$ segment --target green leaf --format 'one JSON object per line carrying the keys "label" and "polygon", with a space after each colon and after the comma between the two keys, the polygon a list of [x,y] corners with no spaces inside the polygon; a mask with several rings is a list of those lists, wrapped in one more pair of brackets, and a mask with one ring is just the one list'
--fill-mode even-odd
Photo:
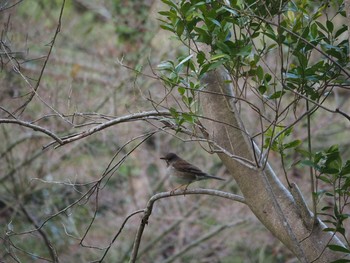
{"label": "green leaf", "polygon": [[182,96],[185,92],[187,90],[183,87],[180,87],[179,86],[178,91]]}
{"label": "green leaf", "polygon": [[186,95],[182,96],[182,99],[186,106],[189,107],[190,107],[193,101],[193,98],[189,96],[184,96]]}
{"label": "green leaf", "polygon": [[159,26],[161,27],[161,28],[168,31],[173,32],[175,32],[174,27],[171,25],[167,24],[163,24]]}
{"label": "green leaf", "polygon": [[239,13],[232,9],[225,7],[223,7],[224,9],[232,14],[236,17],[240,16],[239,15]]}
{"label": "green leaf", "polygon": [[294,140],[294,141],[287,143],[283,145],[284,149],[293,148],[294,148],[300,145],[302,142],[301,140]]}
{"label": "green leaf", "polygon": [[302,160],[300,163],[301,165],[308,166],[315,168],[317,166],[310,160]]}
{"label": "green leaf", "polygon": [[329,184],[332,184],[332,181],[327,177],[323,175],[322,175],[318,177],[318,179]]}
{"label": "green leaf", "polygon": [[209,17],[208,20],[212,22],[214,24],[219,27],[221,27],[221,26],[220,22],[215,19]]}
{"label": "green leaf", "polygon": [[218,60],[224,58],[228,59],[230,57],[226,54],[220,53],[222,54],[217,54],[212,56],[210,59],[211,62],[214,62],[212,61]]}
{"label": "green leaf", "polygon": [[268,95],[268,99],[276,99],[282,97],[285,93],[285,91],[276,91],[276,92],[272,94],[269,96]]}
{"label": "green leaf", "polygon": [[213,63],[208,63],[204,65],[203,66],[201,70],[200,69],[200,74],[198,75],[202,76],[206,73],[219,67],[224,63],[226,62],[226,60],[223,59],[219,60]]}
{"label": "green leaf", "polygon": [[342,34],[348,30],[348,27],[346,25],[342,25],[342,27],[335,33],[334,37],[336,38],[340,36]]}
{"label": "green leaf", "polygon": [[256,74],[259,80],[262,81],[264,77],[264,71],[260,65],[259,65],[256,70]]}
{"label": "green leaf", "polygon": [[180,19],[176,25],[176,32],[179,37],[181,37],[182,33],[183,34],[185,27],[184,23],[183,23]]}
{"label": "green leaf", "polygon": [[[181,126],[185,121],[185,119],[183,118],[179,118],[175,119],[175,120],[178,126]],[[182,129],[179,127],[176,132],[180,131]]]}
{"label": "green leaf", "polygon": [[348,191],[348,190],[350,186],[350,177],[347,177],[345,181],[341,187],[341,189],[346,190],[344,191]]}
{"label": "green leaf", "polygon": [[182,116],[185,120],[186,121],[192,124],[195,122],[195,119],[193,115],[189,113],[183,113]]}
{"label": "green leaf", "polygon": [[226,46],[225,42],[219,41],[216,44],[216,45],[218,48],[218,49],[227,54],[230,54],[231,53],[231,49],[227,44]]}
{"label": "green leaf", "polygon": [[180,115],[179,114],[175,108],[171,107],[169,110],[171,115],[175,118],[176,118]]}
{"label": "green leaf", "polygon": [[258,88],[258,89],[261,95],[262,93],[262,95],[267,91],[267,87],[264,85],[260,85]]}
{"label": "green leaf", "polygon": [[329,262],[332,263],[346,263],[350,262],[350,260],[348,259],[339,259],[337,260]]}
{"label": "green leaf", "polygon": [[297,152],[301,154],[303,156],[307,158],[311,158],[311,153],[307,150],[299,148],[297,148],[296,151]]}
{"label": "green leaf", "polygon": [[344,227],[341,226],[337,228],[337,232],[341,233],[340,234],[344,236],[346,231],[345,231]]}
{"label": "green leaf", "polygon": [[327,54],[339,59],[342,59],[342,51],[339,47],[328,44],[321,44],[322,49],[327,53]]}
{"label": "green leaf", "polygon": [[298,80],[302,77],[298,74],[296,74],[291,72],[287,72],[285,75],[287,79],[293,79]]}
{"label": "green leaf", "polygon": [[177,7],[176,3],[172,2],[174,1],[164,0],[160,0],[167,5],[172,7],[176,9],[177,9]]}
{"label": "green leaf", "polygon": [[266,73],[264,77],[264,79],[267,83],[271,81],[272,77],[269,73]]}
{"label": "green leaf", "polygon": [[318,35],[318,28],[316,24],[312,24],[310,27],[310,31],[312,39],[316,39]]}
{"label": "green leaf", "polygon": [[182,60],[180,62],[175,68],[175,70],[178,70],[179,68],[180,67],[185,63],[190,60],[193,56],[193,54],[191,54]]}
{"label": "green leaf", "polygon": [[166,17],[170,16],[170,12],[168,11],[160,11],[157,13],[163,16],[168,16]]}
{"label": "green leaf", "polygon": [[247,45],[240,49],[238,53],[236,54],[241,56],[243,57],[247,57],[246,56],[250,55],[250,54],[252,50],[252,45],[250,44],[248,45]]}
{"label": "green leaf", "polygon": [[194,27],[193,31],[197,32],[198,36],[197,40],[198,42],[202,42],[207,44],[211,44],[212,40],[212,37],[210,33],[209,33],[207,28],[195,27]]}
{"label": "green leaf", "polygon": [[326,27],[324,27],[324,25],[320,22],[318,21],[314,22],[318,25],[318,28],[319,26],[322,30],[327,31]]}
{"label": "green leaf", "polygon": [[199,6],[206,5],[206,1],[199,1],[201,2],[197,2],[194,6],[198,7]]}
{"label": "green leaf", "polygon": [[344,166],[341,168],[340,175],[343,175],[350,174],[350,160],[347,160]]}
{"label": "green leaf", "polygon": [[[335,228],[324,228],[323,231],[326,232],[335,232]],[[328,221],[329,223],[329,220],[325,220],[323,221]]]}
{"label": "green leaf", "polygon": [[209,67],[208,66],[208,71],[213,70],[217,68],[222,65],[222,64],[226,62],[226,60],[220,60],[214,63],[211,63]]}
{"label": "green leaf", "polygon": [[[308,64],[308,58],[304,52],[295,51],[294,54],[298,59],[300,66],[302,69],[306,69],[306,68]],[[301,49],[300,47],[299,50]]]}
{"label": "green leaf", "polygon": [[200,64],[202,64],[205,60],[206,59],[205,54],[203,51],[199,51],[197,55],[197,62]]}
{"label": "green leaf", "polygon": [[158,64],[157,68],[160,70],[172,70],[174,69],[174,65],[173,62],[169,61],[163,61],[165,62],[160,62],[162,63]]}
{"label": "green leaf", "polygon": [[346,253],[350,253],[350,250],[342,246],[330,244],[329,246],[328,244],[328,248],[329,248],[334,251],[337,251]]}
{"label": "green leaf", "polygon": [[135,70],[137,73],[141,73],[142,71],[143,66],[141,64],[137,64],[139,65],[136,65]]}
{"label": "green leaf", "polygon": [[326,26],[329,32],[332,33],[333,32],[334,26],[332,22],[328,20],[326,22]]}
{"label": "green leaf", "polygon": [[322,207],[321,211],[326,211],[331,209],[333,207],[329,206],[325,206],[323,207]]}

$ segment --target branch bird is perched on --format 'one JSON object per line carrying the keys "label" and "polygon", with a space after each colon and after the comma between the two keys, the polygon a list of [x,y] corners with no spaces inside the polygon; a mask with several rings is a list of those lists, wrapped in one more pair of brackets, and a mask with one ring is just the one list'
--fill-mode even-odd
{"label": "branch bird is perched on", "polygon": [[186,185],[184,191],[186,191],[189,185],[194,182],[197,181],[209,179],[213,179],[220,180],[224,181],[225,179],[218,177],[210,175],[202,171],[197,167],[184,160],[178,156],[174,153],[169,153],[164,157],[159,158],[166,161],[167,165],[167,175],[175,179],[181,185],[173,189],[171,192],[173,194],[175,190],[176,190]]}

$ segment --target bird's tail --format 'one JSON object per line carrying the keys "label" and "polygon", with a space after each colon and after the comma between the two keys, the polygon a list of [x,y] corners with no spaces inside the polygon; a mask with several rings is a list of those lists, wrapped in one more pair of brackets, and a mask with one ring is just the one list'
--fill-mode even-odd
{"label": "bird's tail", "polygon": [[225,181],[225,179],[215,176],[206,174],[206,175],[208,178],[209,179],[214,179],[218,180]]}

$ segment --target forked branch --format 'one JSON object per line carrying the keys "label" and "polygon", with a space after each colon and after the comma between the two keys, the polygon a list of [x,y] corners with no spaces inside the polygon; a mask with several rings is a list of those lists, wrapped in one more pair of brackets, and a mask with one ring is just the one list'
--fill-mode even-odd
{"label": "forked branch", "polygon": [[159,193],[155,195],[150,198],[144,211],[144,215],[143,216],[137,232],[129,262],[132,263],[136,262],[139,247],[144,229],[152,212],[153,206],[156,201],[160,199],[169,197],[174,196],[185,195],[198,194],[202,194],[216,196],[228,199],[242,203],[245,203],[245,199],[241,196],[217,190],[207,189],[195,189],[191,190],[178,190],[173,193],[169,192],[165,192]]}

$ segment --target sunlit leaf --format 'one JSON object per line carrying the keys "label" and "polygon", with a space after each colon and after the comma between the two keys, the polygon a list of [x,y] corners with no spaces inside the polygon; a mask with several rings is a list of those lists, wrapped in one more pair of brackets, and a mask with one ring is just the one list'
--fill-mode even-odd
{"label": "sunlit leaf", "polygon": [[181,64],[182,65],[188,61],[193,57],[193,54],[191,54],[179,62],[179,63],[175,68],[176,71],[180,66],[181,68]]}

